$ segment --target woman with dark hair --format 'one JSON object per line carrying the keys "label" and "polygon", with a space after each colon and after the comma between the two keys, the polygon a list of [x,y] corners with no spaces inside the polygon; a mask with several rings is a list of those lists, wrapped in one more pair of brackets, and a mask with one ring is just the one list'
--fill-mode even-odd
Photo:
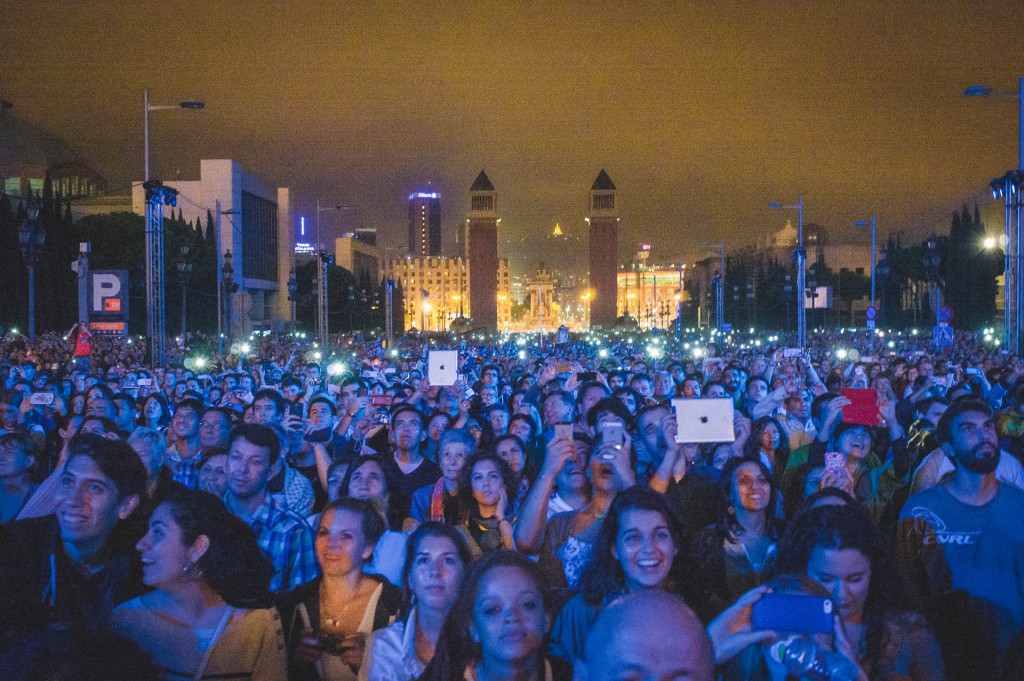
{"label": "woman with dark hair", "polygon": [[74,392],[67,402],[70,406],[69,411],[70,414],[80,416],[84,416],[86,408],[86,394],[79,392]]}
{"label": "woman with dark hair", "polygon": [[140,426],[147,427],[162,433],[167,429],[171,419],[171,413],[166,399],[162,393],[152,393],[144,399],[137,423]]}
{"label": "woman with dark hair", "polygon": [[844,635],[861,666],[872,680],[908,679],[915,681],[937,681],[945,678],[943,661],[937,640],[922,616],[898,609],[902,599],[896,569],[881,535],[871,521],[866,509],[856,503],[811,508],[796,517],[779,543],[776,571],[806,575],[829,591],[839,617]]}
{"label": "woman with dark hair", "polygon": [[507,463],[513,474],[514,478],[513,489],[515,493],[511,501],[510,508],[511,513],[515,514],[522,505],[535,477],[532,472],[527,457],[524,442],[518,436],[511,434],[504,434],[494,440],[494,452]]}
{"label": "woman with dark hair", "polygon": [[621,595],[652,590],[661,590],[679,593],[683,590],[680,551],[687,544],[683,524],[664,496],[645,487],[634,486],[616,495],[602,524],[592,559],[581,577],[580,592],[566,604],[553,625],[551,637],[551,653],[569,662],[582,658],[587,635],[603,608]]}
{"label": "woman with dark hair", "polygon": [[355,679],[363,658],[367,635],[392,623],[401,603],[401,591],[380,576],[364,574],[363,566],[386,527],[377,508],[368,500],[344,498],[328,504],[320,517],[315,536],[315,550],[322,576],[280,597],[278,601],[289,651],[289,680],[294,681],[350,681]]}
{"label": "woman with dark hair", "polygon": [[766,467],[773,476],[780,476],[785,468],[790,452],[786,432],[774,417],[762,417],[754,421],[751,427],[750,435],[745,445],[744,452],[745,457],[759,459]]}
{"label": "woman with dark hair", "polygon": [[403,570],[405,618],[373,633],[368,642],[364,661],[359,673],[360,681],[410,681],[418,679],[433,656],[445,620],[458,596],[464,574],[472,558],[468,544],[455,527],[438,522],[428,521],[413,531],[408,540],[407,558]]}
{"label": "woman with dark hair", "polygon": [[485,555],[471,564],[458,598],[444,624],[434,657],[420,678],[424,681],[457,681],[505,678],[535,681],[558,681],[571,678],[571,669],[556,659],[546,659],[543,644],[551,622],[546,579],[536,564],[524,555],[511,551],[499,550]]}
{"label": "woman with dark hair", "polygon": [[461,521],[458,526],[467,540],[474,556],[501,548],[516,549],[513,537],[513,519],[505,516],[510,510],[510,501],[514,487],[514,476],[508,464],[496,454],[485,452],[478,452],[466,460],[459,474],[458,491]]}
{"label": "woman with dark hair", "polygon": [[694,543],[694,557],[698,567],[696,574],[703,575],[704,594],[712,599],[705,606],[711,614],[719,612],[745,592],[761,583],[766,567],[775,554],[776,544],[780,533],[776,516],[777,495],[768,469],[760,458],[731,458],[724,466],[720,481],[720,488],[723,500],[722,515],[717,523],[699,532]]}
{"label": "woman with dark hair", "polygon": [[286,672],[286,658],[280,647],[281,631],[276,611],[270,608],[269,583],[274,571],[248,525],[227,511],[222,501],[206,492],[184,489],[159,505],[150,517],[148,532],[135,546],[141,555],[143,582],[154,591],[124,603],[113,611],[112,625],[115,631],[132,639],[151,655],[167,679],[243,677],[254,679],[281,679]]}

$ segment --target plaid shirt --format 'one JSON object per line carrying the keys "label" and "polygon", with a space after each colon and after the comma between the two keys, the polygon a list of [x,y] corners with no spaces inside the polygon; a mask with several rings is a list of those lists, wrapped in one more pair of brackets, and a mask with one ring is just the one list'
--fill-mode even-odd
{"label": "plaid shirt", "polygon": [[[267,552],[274,566],[275,572],[270,584],[271,592],[289,591],[319,576],[319,568],[315,555],[313,534],[304,518],[289,510],[270,494],[250,519],[243,518],[254,530],[259,546]],[[226,495],[224,500],[229,509],[233,511]]]}
{"label": "plaid shirt", "polygon": [[198,479],[202,461],[201,450],[197,450],[193,456],[184,459],[179,456],[176,449],[172,447],[168,450],[165,459],[165,465],[172,469],[173,473],[173,480],[180,483],[190,489],[198,489]]}

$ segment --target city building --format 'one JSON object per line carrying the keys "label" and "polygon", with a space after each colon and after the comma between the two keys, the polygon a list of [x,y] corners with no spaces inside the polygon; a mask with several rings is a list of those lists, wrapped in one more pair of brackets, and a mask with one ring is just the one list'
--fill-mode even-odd
{"label": "city building", "polygon": [[589,302],[591,327],[610,328],[615,324],[617,307],[617,259],[619,214],[616,202],[616,187],[603,168],[594,182],[590,192],[587,221],[590,225],[589,258],[590,297]]}
{"label": "city building", "polygon": [[416,256],[437,256],[441,254],[441,214],[440,195],[435,191],[418,191],[409,195],[408,208],[408,254]]}
{"label": "city building", "polygon": [[381,257],[380,251],[376,245],[376,229],[363,228],[347,234],[335,240],[335,264],[353,273],[357,281],[365,281],[373,285],[380,283],[381,275],[380,271]]}
{"label": "city building", "polygon": [[23,197],[42,194],[46,175],[50,175],[54,193],[66,198],[94,197],[106,190],[107,180],[87,164],[64,140],[53,134],[30,124],[14,115],[12,102],[0,99],[0,176],[3,180],[3,193],[13,200]]}
{"label": "city building", "polygon": [[[868,240],[869,232],[865,231],[861,234],[861,242],[849,241],[839,242],[830,238],[825,228],[815,223],[807,223],[804,227],[804,235],[807,267],[810,267],[821,259],[834,271],[846,270],[869,276],[871,255]],[[797,229],[788,220],[783,227],[758,241],[757,248],[775,255],[779,262],[789,262],[797,245],[798,235]]]}
{"label": "city building", "polygon": [[[220,233],[221,249],[225,253],[230,251],[235,283],[240,287],[231,300],[232,319],[228,322],[235,336],[248,333],[255,327],[269,328],[275,320],[286,320],[290,318],[287,284],[293,264],[293,197],[290,189],[281,187],[275,188],[255,176],[243,171],[238,162],[228,159],[205,160],[200,161],[200,179],[191,181],[165,181],[165,185],[179,191],[176,211],[180,210],[185,221],[206,220],[207,210],[217,219],[216,206],[219,199],[222,216]],[[134,212],[145,216],[145,192],[140,181],[133,186],[132,206]]]}
{"label": "city building", "polygon": [[[451,258],[442,256],[409,256],[391,260],[389,268],[392,277],[401,284],[405,301],[405,327],[430,331],[443,331],[448,329],[454,320],[460,317],[477,317],[473,314],[469,278],[469,263],[462,257]],[[508,259],[499,259],[497,265],[495,300],[498,328],[507,329],[510,323],[512,299]]]}
{"label": "city building", "polygon": [[621,268],[617,274],[617,316],[628,315],[636,319],[642,329],[667,328],[673,324],[677,314],[677,303],[690,299],[685,289],[685,265],[647,266],[642,260],[636,260],[630,269]]}
{"label": "city building", "polygon": [[[497,197],[495,188],[482,169],[470,189],[470,207],[467,215],[465,233],[465,251],[467,275],[473,283],[469,288],[473,327],[491,330],[496,329],[498,324],[498,276],[499,268],[498,249],[498,226]],[[411,295],[410,289],[404,289],[407,297]]]}

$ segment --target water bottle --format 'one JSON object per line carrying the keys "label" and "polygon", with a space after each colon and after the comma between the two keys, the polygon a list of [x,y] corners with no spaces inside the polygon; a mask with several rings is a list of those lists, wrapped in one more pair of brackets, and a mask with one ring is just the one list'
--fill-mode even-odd
{"label": "water bottle", "polygon": [[811,639],[804,637],[796,637],[787,643],[782,654],[782,662],[788,673],[796,676],[802,681],[856,681],[859,673],[856,665],[839,653],[820,648]]}

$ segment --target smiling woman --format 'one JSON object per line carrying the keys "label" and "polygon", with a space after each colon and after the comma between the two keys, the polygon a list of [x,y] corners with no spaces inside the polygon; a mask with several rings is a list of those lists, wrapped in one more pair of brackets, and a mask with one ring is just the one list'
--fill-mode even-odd
{"label": "smiling woman", "polygon": [[316,532],[315,551],[323,576],[304,585],[278,599],[286,629],[289,654],[289,677],[292,681],[317,680],[330,681],[355,679],[363,658],[367,637],[374,631],[392,623],[401,602],[400,590],[379,576],[363,574],[363,567],[386,529],[386,524],[378,508],[369,499],[343,498],[329,504],[321,515]]}
{"label": "smiling woman", "polygon": [[119,606],[113,613],[113,629],[134,640],[149,653],[167,678],[220,678],[234,674],[255,678],[282,678],[285,672],[285,657],[281,649],[282,635],[277,611],[265,609],[269,604],[268,586],[274,570],[259,548],[251,528],[229,512],[220,500],[205,492],[182,490],[153,510],[147,534],[138,543],[144,582],[154,590]]}
{"label": "smiling woman", "polygon": [[595,546],[595,555],[583,574],[580,586],[581,593],[572,598],[561,611],[552,628],[551,653],[569,662],[583,657],[587,635],[604,607],[623,594],[650,591],[673,591],[680,594],[683,589],[680,554],[686,543],[685,532],[681,521],[662,495],[645,487],[634,486],[616,495],[602,526]]}

